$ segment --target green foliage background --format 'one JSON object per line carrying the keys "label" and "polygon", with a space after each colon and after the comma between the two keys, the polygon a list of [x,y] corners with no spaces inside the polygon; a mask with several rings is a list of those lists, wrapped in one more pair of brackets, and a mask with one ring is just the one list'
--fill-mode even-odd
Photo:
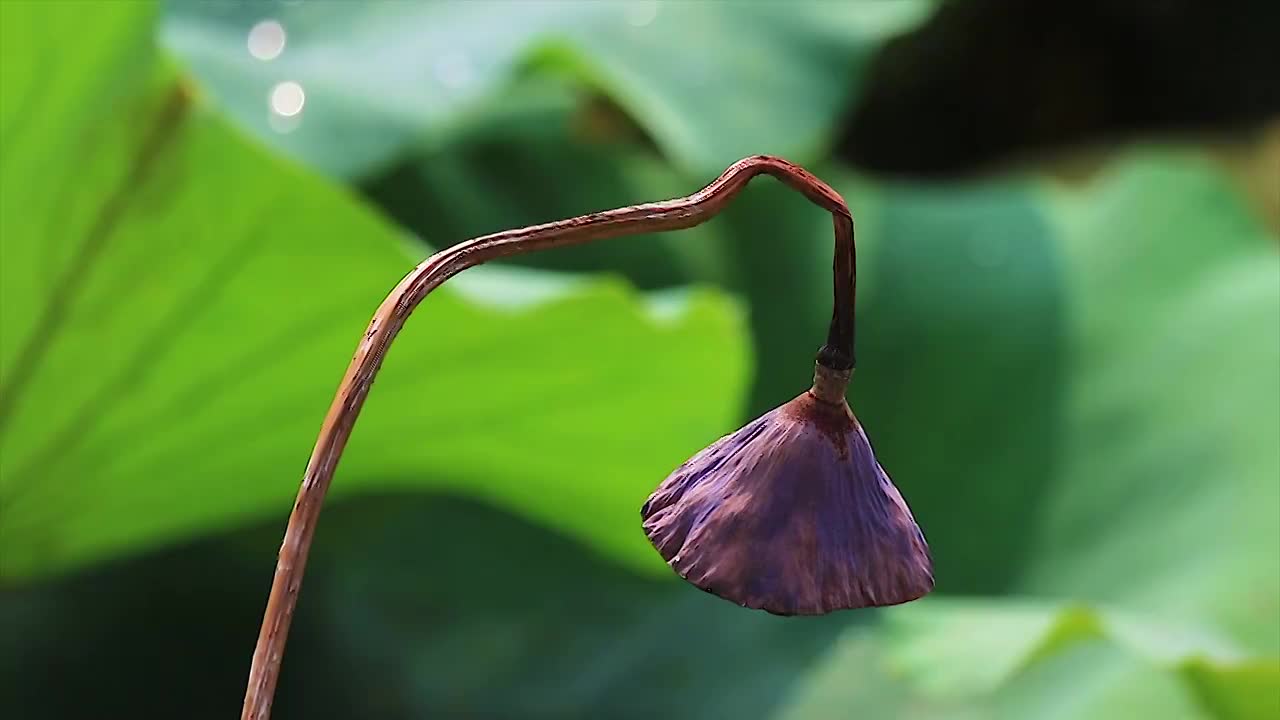
{"label": "green foliage background", "polygon": [[[390,287],[427,252],[481,233],[693,191],[739,156],[769,151],[803,163],[843,191],[858,219],[860,364],[849,398],[931,541],[939,590],[908,607],[787,620],[735,608],[676,581],[638,531],[638,505],[668,471],[710,441],[805,389],[829,311],[829,221],[783,187],[760,180],[714,223],[675,235],[623,239],[470,271],[426,301],[389,357],[336,478],[285,665],[277,717],[642,718],[1272,718],[1280,716],[1280,263],[1275,232],[1250,201],[1259,180],[1207,142],[1137,143],[1110,152],[1086,183],[1057,182],[1047,160],[969,180],[930,182],[863,176],[831,155],[832,140],[878,46],[930,16],[921,3],[267,3],[17,2],[0,3],[0,706],[4,717],[223,717],[235,714],[282,525],[321,417],[370,313]],[[265,97],[285,79],[308,92],[300,124],[287,134],[271,122]],[[248,28],[269,16],[289,32],[284,54],[264,63],[245,52]]]}

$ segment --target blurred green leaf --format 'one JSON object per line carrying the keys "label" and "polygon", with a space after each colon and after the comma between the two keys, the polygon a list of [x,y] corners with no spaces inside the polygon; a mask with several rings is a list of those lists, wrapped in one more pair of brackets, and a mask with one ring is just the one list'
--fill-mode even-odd
{"label": "blurred green leaf", "polygon": [[[924,18],[929,2],[831,3],[814,0],[788,3],[530,2],[308,3],[264,6],[253,2],[204,3],[193,0],[171,0],[164,26],[164,42],[181,56],[235,118],[268,142],[326,171],[346,177],[367,175],[418,143],[437,142],[481,115],[475,110],[523,69],[563,73],[601,91],[626,110],[680,167],[699,175],[718,170],[742,156],[766,152],[810,159],[827,141],[835,119],[854,90],[849,71],[886,36]],[[286,135],[273,130],[267,106],[271,87],[282,81],[298,81],[308,93],[301,126]],[[281,22],[288,38],[282,55],[264,63],[249,54],[245,39],[254,24],[267,18]]]}
{"label": "blurred green leaf", "polygon": [[1152,149],[1117,165],[1088,192],[1054,197],[1054,215],[1062,233],[1071,302],[1071,380],[1062,437],[1059,476],[1046,496],[1034,555],[1022,585],[1032,594],[1074,597],[1184,619],[1213,621],[1248,648],[1271,655],[1280,654],[1280,570],[1274,551],[1280,544],[1280,444],[1280,259],[1276,243],[1225,176],[1203,156]]}
{"label": "blurred green leaf", "polygon": [[885,657],[889,642],[879,627],[848,629],[840,634],[824,657],[796,687],[774,716],[777,720],[821,720],[863,717],[890,718],[897,720],[992,720],[989,712],[967,699],[941,698],[920,692],[908,677],[895,670]]}
{"label": "blurred green leaf", "polygon": [[1280,717],[1280,660],[1256,660],[1243,663],[1231,664],[1193,658],[1183,665],[1182,670],[1188,683],[1193,687],[1204,706],[1210,709],[1214,720],[1263,720]]}
{"label": "blurred green leaf", "polygon": [[[30,577],[287,508],[332,391],[374,307],[423,251],[339,190],[248,145],[192,100],[182,81],[137,54],[151,17],[132,3],[83,5],[4,3],[5,72],[39,77],[39,93],[7,77],[1,90],[3,215],[0,228],[0,410],[0,503],[4,540],[0,577]],[[483,497],[582,537],[624,559],[661,569],[638,529],[637,507],[656,482],[706,441],[731,428],[747,363],[736,311],[718,296],[698,291],[647,306],[617,282],[563,282],[530,271],[502,270],[502,294],[485,302],[485,268],[430,298],[389,357],[334,485],[337,493],[377,487],[446,488]]]}
{"label": "blurred green leaf", "polygon": [[1211,720],[1196,703],[1175,672],[1151,662],[1110,639],[1090,638],[1068,645],[1030,665],[987,702],[992,717],[1010,720],[1032,717],[1048,720],[1123,720],[1136,717],[1153,717],[1183,720]]}
{"label": "blurred green leaf", "polygon": [[[844,708],[886,705],[885,716],[943,718],[1049,718],[1096,719],[1141,717],[1266,720],[1273,698],[1280,697],[1280,680],[1273,671],[1274,662],[1245,659],[1230,642],[1197,629],[1152,626],[1137,618],[1108,610],[993,598],[957,600],[930,599],[885,613],[886,623],[873,636],[864,629],[850,629],[828,659],[829,669],[817,672],[782,718],[828,717]],[[839,685],[823,679],[843,674],[860,680]],[[884,697],[884,682],[895,688],[891,698]],[[883,678],[877,682],[861,681],[869,675]]]}
{"label": "blurred green leaf", "polygon": [[888,617],[885,628],[891,643],[886,657],[894,669],[913,679],[921,692],[942,697],[980,696],[999,689],[1028,668],[1067,651],[1071,646],[1105,640],[1136,656],[1171,669],[1193,660],[1208,659],[1226,666],[1239,665],[1244,654],[1233,642],[1204,628],[1155,626],[1136,616],[1107,609],[1038,601],[966,598],[962,599],[937,599],[903,608]]}
{"label": "blurred green leaf", "polygon": [[996,691],[1038,656],[1046,656],[1070,642],[1105,637],[1095,613],[1006,600],[965,598],[923,602],[889,614],[885,622],[887,637],[886,662],[898,673],[911,679],[920,693],[942,698],[977,697]]}

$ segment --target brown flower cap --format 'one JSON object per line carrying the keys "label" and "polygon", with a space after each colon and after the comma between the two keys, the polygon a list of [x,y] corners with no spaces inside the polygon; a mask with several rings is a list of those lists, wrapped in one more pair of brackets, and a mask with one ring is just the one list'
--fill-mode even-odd
{"label": "brown flower cap", "polygon": [[702,589],[740,605],[782,615],[820,615],[834,610],[899,604],[919,598],[933,589],[932,564],[925,540],[904,500],[876,459],[865,433],[844,398],[850,373],[818,364],[812,389],[708,447],[681,466],[658,487],[642,508],[643,528],[656,549],[680,576]]}

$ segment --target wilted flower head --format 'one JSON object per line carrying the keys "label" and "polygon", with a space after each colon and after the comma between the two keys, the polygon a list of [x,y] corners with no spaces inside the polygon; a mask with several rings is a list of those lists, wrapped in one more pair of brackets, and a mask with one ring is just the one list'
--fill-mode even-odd
{"label": "wilted flower head", "polygon": [[818,365],[813,388],[709,446],[680,467],[659,486],[642,508],[643,527],[651,542],[679,575],[700,588],[741,605],[783,615],[815,615],[841,609],[900,604],[917,599],[933,589],[932,565],[924,538],[901,495],[877,461],[866,436],[843,396],[850,374]]}

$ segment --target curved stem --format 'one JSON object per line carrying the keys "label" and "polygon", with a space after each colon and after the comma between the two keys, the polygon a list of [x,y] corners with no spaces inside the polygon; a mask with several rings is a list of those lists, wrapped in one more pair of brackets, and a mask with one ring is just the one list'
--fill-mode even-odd
{"label": "curved stem", "polygon": [[834,311],[827,343],[819,353],[819,363],[843,371],[853,366],[854,259],[853,222],[847,206],[838,193],[805,170],[782,159],[756,155],[737,162],[703,190],[683,198],[622,208],[475,238],[435,254],[409,273],[380,305],[360,343],[324,421],[308,465],[285,534],[252,663],[241,720],[266,720],[269,716],[285,643],[321,505],[356,419],[389,346],[415,307],[434,289],[462,270],[494,259],[624,235],[689,228],[713,218],[755,175],[771,174],[832,213],[835,227]]}

